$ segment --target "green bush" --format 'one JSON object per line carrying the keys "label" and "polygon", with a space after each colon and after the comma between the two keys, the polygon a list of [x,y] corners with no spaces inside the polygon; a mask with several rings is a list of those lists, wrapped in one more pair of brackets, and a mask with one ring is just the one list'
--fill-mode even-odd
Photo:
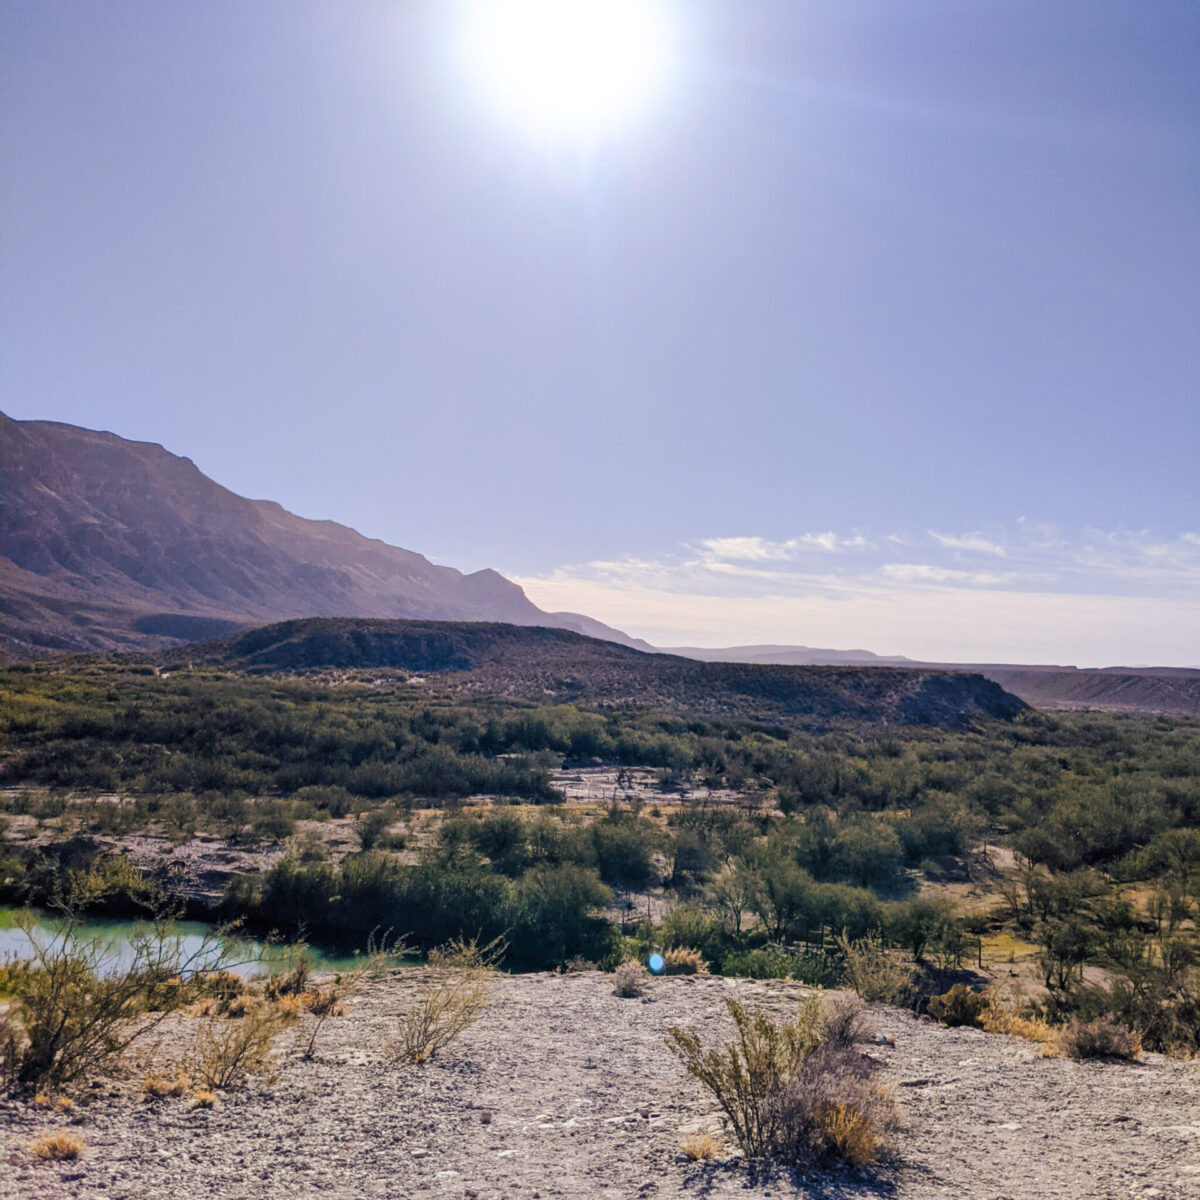
{"label": "green bush", "polygon": [[963,984],[959,983],[952,986],[946,993],[930,997],[927,1011],[937,1022],[954,1027],[964,1026],[981,1027],[983,1015],[988,1003],[984,996],[969,989]]}

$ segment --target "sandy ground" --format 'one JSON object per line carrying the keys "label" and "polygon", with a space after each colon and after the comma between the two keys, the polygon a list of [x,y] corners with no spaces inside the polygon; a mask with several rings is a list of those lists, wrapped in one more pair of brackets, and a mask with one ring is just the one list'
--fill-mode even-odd
{"label": "sandy ground", "polygon": [[[76,1197],[139,1200],[259,1197],[455,1197],[467,1200],[580,1198],[887,1197],[902,1200],[1031,1200],[1104,1197],[1200,1197],[1200,1066],[1149,1055],[1138,1065],[1047,1060],[1030,1043],[972,1030],[951,1030],[878,1006],[869,1013],[875,1032],[896,1042],[873,1046],[903,1107],[893,1160],[870,1171],[840,1169],[821,1176],[752,1171],[729,1144],[718,1162],[691,1164],[678,1152],[682,1136],[697,1129],[721,1130],[720,1114],[664,1047],[670,1024],[693,1024],[714,1040],[729,1028],[723,1000],[730,995],[785,1011],[798,993],[793,985],[699,977],[655,980],[644,999],[618,999],[610,976],[594,973],[500,977],[490,1011],[443,1058],[423,1067],[392,1065],[382,1054],[396,1016],[428,976],[423,968],[407,968],[380,980],[353,1000],[346,1016],[326,1024],[315,1062],[303,1062],[294,1046],[283,1047],[271,1078],[258,1078],[211,1110],[190,1108],[186,1099],[143,1100],[137,1086],[149,1062],[130,1063],[127,1077],[90,1091],[72,1114],[47,1113],[11,1101],[0,1108],[0,1197],[36,1200]],[[34,1136],[53,1128],[71,1128],[88,1146],[76,1163],[36,1164],[24,1149]],[[184,1051],[195,1021],[182,1017],[157,1051],[158,1063]]]}

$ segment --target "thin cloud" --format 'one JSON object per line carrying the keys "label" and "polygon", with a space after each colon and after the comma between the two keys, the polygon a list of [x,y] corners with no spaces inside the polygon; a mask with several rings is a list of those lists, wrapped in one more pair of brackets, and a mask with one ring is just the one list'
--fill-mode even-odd
{"label": "thin cloud", "polygon": [[1006,556],[1007,552],[1004,546],[977,533],[965,533],[957,535],[943,534],[930,530],[929,535],[938,544],[947,548],[1002,557]]}

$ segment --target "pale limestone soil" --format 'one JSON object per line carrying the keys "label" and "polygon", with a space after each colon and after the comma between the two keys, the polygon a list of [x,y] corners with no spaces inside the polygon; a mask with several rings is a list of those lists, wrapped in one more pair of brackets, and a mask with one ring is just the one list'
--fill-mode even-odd
{"label": "pale limestone soil", "polygon": [[[1140,1066],[1043,1060],[1029,1043],[970,1030],[948,1030],[894,1010],[872,1009],[874,1029],[897,1044],[872,1046],[904,1108],[894,1161],[869,1174],[849,1170],[798,1178],[781,1171],[755,1177],[733,1153],[717,1164],[688,1164],[677,1152],[682,1131],[720,1127],[713,1105],[664,1048],[665,1029],[675,1023],[696,1025],[713,1039],[729,1030],[723,999],[731,995],[785,1011],[797,991],[789,985],[679,978],[654,981],[647,1001],[617,999],[606,975],[529,975],[499,979],[494,1006],[444,1059],[425,1067],[391,1066],[381,1053],[394,1017],[426,975],[412,968],[383,979],[355,1001],[347,1017],[327,1023],[316,1063],[285,1053],[273,1082],[260,1078],[212,1111],[192,1110],[182,1100],[141,1101],[136,1078],[96,1091],[73,1119],[9,1104],[0,1111],[0,1197],[36,1200],[75,1197],[150,1200],[316,1197],[602,1198],[893,1197],[897,1200],[1019,1200],[1200,1196],[1200,1067],[1151,1056]],[[71,1125],[89,1147],[77,1164],[34,1165],[22,1149],[37,1132]],[[159,1058],[182,1053],[191,1023],[181,1020],[164,1039]]]}

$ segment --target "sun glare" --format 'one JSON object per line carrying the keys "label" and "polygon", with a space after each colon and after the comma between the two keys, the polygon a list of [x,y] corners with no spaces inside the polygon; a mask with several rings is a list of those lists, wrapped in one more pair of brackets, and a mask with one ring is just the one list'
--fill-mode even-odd
{"label": "sun glare", "polygon": [[636,115],[664,76],[667,57],[667,38],[662,10],[654,0],[480,0],[469,9],[468,46],[471,70],[485,90],[490,101],[518,123],[537,132],[590,135],[607,131]]}

